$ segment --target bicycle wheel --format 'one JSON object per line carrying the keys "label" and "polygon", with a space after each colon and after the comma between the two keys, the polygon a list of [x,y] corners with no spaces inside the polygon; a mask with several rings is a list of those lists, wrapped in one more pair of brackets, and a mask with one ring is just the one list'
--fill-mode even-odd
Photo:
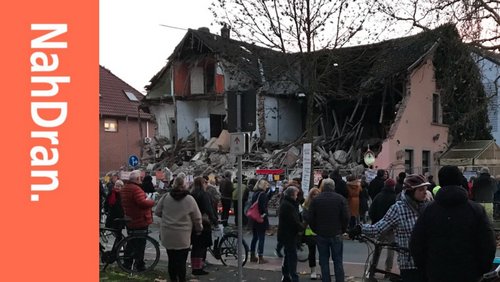
{"label": "bicycle wheel", "polygon": [[[236,234],[230,234],[225,234],[222,238],[218,246],[219,250],[220,258],[221,262],[226,266],[231,266],[238,267],[238,238]],[[248,255],[249,248],[246,242],[243,239],[243,252],[242,263],[243,267],[246,264]]]}
{"label": "bicycle wheel", "polygon": [[100,228],[99,247],[99,260],[100,270],[103,271],[106,269],[107,265],[112,264],[116,259],[115,253],[112,251],[113,245],[116,240],[116,234],[110,229],[104,228]]}
{"label": "bicycle wheel", "polygon": [[[160,251],[159,244],[156,240],[149,236],[141,235],[136,236],[132,235],[127,237],[120,242],[116,249],[117,265],[124,271],[130,273],[146,272],[152,270],[158,264],[160,257]],[[136,246],[142,247],[140,246],[144,245],[144,265],[136,259],[139,257],[133,252]]]}
{"label": "bicycle wheel", "polygon": [[302,244],[297,245],[297,260],[300,262],[304,262],[308,261],[309,252],[308,248],[306,244],[300,243]]}

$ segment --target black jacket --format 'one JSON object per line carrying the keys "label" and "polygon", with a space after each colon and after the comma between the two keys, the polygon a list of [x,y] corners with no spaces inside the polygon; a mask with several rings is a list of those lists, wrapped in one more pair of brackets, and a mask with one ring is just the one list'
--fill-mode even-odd
{"label": "black jacket", "polygon": [[318,235],[324,237],[333,237],[342,234],[346,232],[349,216],[347,201],[344,197],[332,191],[324,191],[317,196],[310,204],[308,218],[309,224],[312,230]]}
{"label": "black jacket", "polygon": [[152,182],[152,178],[150,175],[146,175],[143,180],[141,187],[145,193],[152,193],[156,192],[154,185]]}
{"label": "black jacket", "polygon": [[384,186],[384,179],[383,179],[380,177],[376,177],[369,183],[368,188],[368,192],[370,196],[371,199],[374,200],[377,194],[381,192],[381,191]]}
{"label": "black jacket", "polygon": [[362,189],[359,196],[360,202],[360,214],[364,216],[365,212],[369,210],[369,206],[368,204],[369,198],[368,189],[368,185],[366,182],[362,181],[361,183]]}
{"label": "black jacket", "polygon": [[191,241],[194,247],[207,247],[211,246],[212,242],[211,229],[211,225],[216,225],[218,221],[217,217],[212,207],[210,196],[207,192],[202,190],[199,190],[192,193],[193,198],[194,198],[203,217],[208,218],[208,221],[202,219],[203,229],[201,234],[196,234],[194,230],[192,231]]}
{"label": "black jacket", "polygon": [[475,202],[486,203],[493,203],[495,193],[497,189],[496,185],[496,181],[493,179],[489,173],[481,173],[479,177],[474,181],[472,188],[472,198]]}
{"label": "black jacket", "polygon": [[[124,223],[122,222],[115,222],[115,219],[122,218],[124,217],[124,212],[121,203],[121,197],[120,193],[115,191],[115,192],[112,191],[107,197],[104,204],[104,209],[107,215],[105,223],[105,226],[109,228],[122,229],[124,228]],[[113,205],[110,204],[110,199],[112,196],[112,194],[115,194],[115,201]]]}
{"label": "black jacket", "polygon": [[232,194],[234,189],[233,184],[229,179],[222,179],[220,182],[219,186],[219,190],[222,198],[228,200],[226,199],[232,200]]}
{"label": "black jacket", "polygon": [[281,202],[279,210],[279,217],[278,232],[277,237],[278,241],[284,244],[296,244],[298,235],[299,232],[303,231],[303,225],[300,218],[298,206],[298,202],[290,198],[285,197],[283,201]]}
{"label": "black jacket", "polygon": [[396,191],[387,187],[384,187],[380,193],[376,196],[371,205],[369,211],[369,215],[371,220],[373,225],[374,224],[384,217],[389,208],[396,202]]}
{"label": "black jacket", "polygon": [[265,214],[263,223],[252,222],[253,229],[264,230],[265,230],[269,227],[268,210],[268,195],[265,191],[261,190],[257,190],[253,195],[251,200],[251,204],[256,203],[254,202],[258,201],[259,211],[260,214],[263,215]]}
{"label": "black jacket", "polygon": [[341,195],[346,199],[348,198],[348,194],[347,185],[345,181],[343,180],[341,176],[332,176],[333,181],[334,179],[335,187],[335,192]]}
{"label": "black jacket", "polygon": [[496,244],[494,232],[482,206],[467,199],[467,191],[460,186],[447,186],[440,189],[436,194],[435,201],[429,204],[418,219],[414,227],[410,243],[410,251],[418,268],[425,270],[429,282],[467,282],[478,281],[482,274],[490,270],[495,256]]}

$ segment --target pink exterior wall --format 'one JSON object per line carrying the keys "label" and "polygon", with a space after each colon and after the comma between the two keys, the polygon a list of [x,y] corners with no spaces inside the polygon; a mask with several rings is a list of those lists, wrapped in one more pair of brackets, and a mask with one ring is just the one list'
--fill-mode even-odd
{"label": "pink exterior wall", "polygon": [[[374,167],[392,170],[391,177],[395,177],[399,172],[404,171],[404,152],[407,148],[413,150],[413,163],[414,173],[421,173],[422,161],[422,151],[430,151],[430,162],[432,167],[431,174],[437,175],[437,161],[434,153],[444,151],[448,141],[448,127],[444,125],[432,123],[432,98],[433,94],[437,93],[436,88],[432,59],[428,59],[414,70],[410,76],[407,92],[396,118],[395,122],[392,126],[387,138],[383,144],[382,151],[377,157]],[[439,137],[436,141],[434,137],[439,133]],[[398,159],[398,150],[400,158]]]}

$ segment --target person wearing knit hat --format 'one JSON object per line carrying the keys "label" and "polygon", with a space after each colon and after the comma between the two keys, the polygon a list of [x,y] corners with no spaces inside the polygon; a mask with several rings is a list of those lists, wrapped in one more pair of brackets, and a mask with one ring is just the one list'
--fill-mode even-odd
{"label": "person wearing knit hat", "polygon": [[431,184],[423,175],[419,174],[413,174],[406,177],[403,184],[403,188],[406,195],[409,196],[410,200],[413,200],[419,203],[426,202],[433,200],[432,194],[427,189]]}
{"label": "person wearing knit hat", "polygon": [[426,207],[416,222],[412,233],[409,247],[416,266],[424,271],[429,282],[462,282],[479,281],[483,274],[490,270],[496,251],[496,242],[493,229],[489,221],[484,208],[480,205],[469,200],[467,190],[462,187],[462,173],[457,166],[444,166],[439,170],[438,177],[441,187],[435,196],[435,200]]}
{"label": "person wearing knit hat", "polygon": [[384,182],[385,186],[393,188],[395,188],[396,182],[394,179],[390,178],[389,178]]}
{"label": "person wearing knit hat", "polygon": [[[404,189],[399,198],[388,210],[382,218],[374,224],[370,225],[366,224],[358,226],[349,232],[350,237],[355,237],[362,233],[368,236],[376,238],[390,230],[394,232],[396,242],[398,246],[405,248],[409,247],[410,236],[414,226],[423,208],[426,196],[427,186],[429,184],[423,175],[413,174],[405,178],[403,186]],[[400,271],[402,281],[407,281],[424,282],[426,279],[423,271],[417,267],[409,252],[402,252],[398,254],[398,264]]]}

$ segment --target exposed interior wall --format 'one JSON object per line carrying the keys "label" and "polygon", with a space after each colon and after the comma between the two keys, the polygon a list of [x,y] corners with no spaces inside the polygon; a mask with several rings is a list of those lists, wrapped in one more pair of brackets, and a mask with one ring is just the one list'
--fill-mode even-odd
{"label": "exposed interior wall", "polygon": [[419,67],[412,72],[407,89],[407,100],[397,127],[393,136],[385,140],[382,146],[382,151],[377,157],[375,164],[376,167],[384,169],[395,169],[395,174],[404,170],[405,150],[413,150],[413,173],[421,173],[423,151],[430,151],[431,174],[437,174],[437,160],[435,157],[437,153],[445,150],[447,146],[448,126],[441,124],[436,124],[432,123],[432,96],[436,91],[436,85],[434,77],[434,68],[432,63],[432,59],[428,59]]}
{"label": "exposed interior wall", "polygon": [[205,93],[204,84],[204,71],[202,67],[198,66],[197,67],[193,67],[191,70],[190,77],[190,83],[191,94],[203,94]]}
{"label": "exposed interior wall", "polygon": [[266,141],[273,142],[290,142],[296,140],[302,132],[302,126],[300,106],[296,100],[286,99],[266,96],[265,99],[264,113],[266,130]]}
{"label": "exposed interior wall", "polygon": [[174,112],[174,108],[173,104],[161,104],[159,105],[153,105],[149,106],[150,112],[154,115],[156,120],[157,128],[158,135],[164,136],[172,140],[171,132],[174,132],[175,128],[171,128],[170,118],[174,118],[175,113]]}
{"label": "exposed interior wall", "polygon": [[225,115],[226,113],[223,100],[215,101],[180,101],[176,101],[177,111],[177,132],[179,138],[186,138],[195,131],[195,121],[199,120],[199,129],[203,130],[202,134],[207,140],[210,139],[210,122],[209,118],[211,114]]}
{"label": "exposed interior wall", "polygon": [[189,73],[188,65],[185,63],[175,63],[174,66],[174,94],[177,96],[185,96],[190,95],[191,91],[190,92]]}

